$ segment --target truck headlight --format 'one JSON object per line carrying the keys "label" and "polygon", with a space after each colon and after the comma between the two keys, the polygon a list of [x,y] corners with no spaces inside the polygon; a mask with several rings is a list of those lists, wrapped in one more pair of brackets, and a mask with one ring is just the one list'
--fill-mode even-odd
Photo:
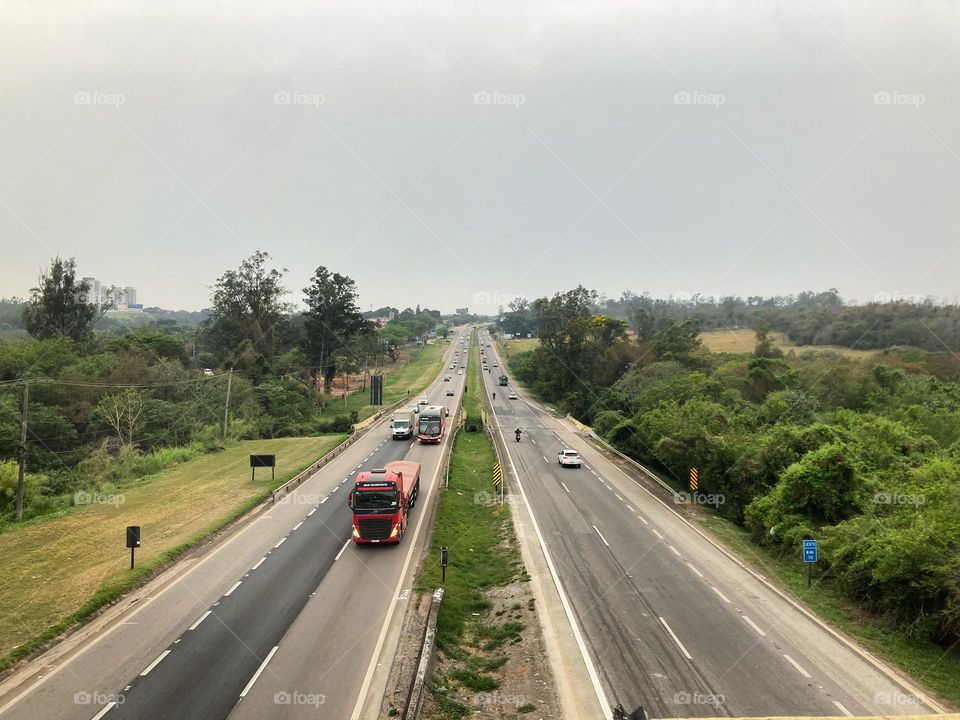
{"label": "truck headlight", "polygon": [[399,523],[398,523],[394,525],[390,535],[391,538],[394,538],[398,536],[399,530]]}
{"label": "truck headlight", "polygon": [[356,539],[356,538],[360,538],[360,534],[358,528],[354,525],[352,532],[352,537]]}

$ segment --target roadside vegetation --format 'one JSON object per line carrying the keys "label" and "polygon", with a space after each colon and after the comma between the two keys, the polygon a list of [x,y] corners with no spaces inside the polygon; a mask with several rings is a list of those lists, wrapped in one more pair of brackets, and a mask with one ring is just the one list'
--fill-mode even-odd
{"label": "roadside vegetation", "polygon": [[[699,468],[699,508],[718,517],[712,525],[742,551],[745,544],[795,592],[802,538],[815,537],[822,545],[815,594],[801,594],[831,619],[847,618],[839,624],[945,698],[960,702],[960,433],[960,364],[951,353],[892,347],[861,359],[830,351],[784,353],[771,336],[771,327],[758,317],[750,352],[711,353],[702,343],[700,318],[693,311],[684,320],[652,316],[642,303],[635,309],[632,334],[623,320],[599,313],[596,295],[582,288],[514,308],[505,318],[514,324],[521,318],[541,341],[535,350],[510,353],[511,371],[535,392],[587,424],[618,449],[659,472],[678,490],[686,491],[690,467]],[[853,309],[826,303],[817,309],[792,307],[788,316],[798,320],[836,312],[837,322],[857,315]],[[887,308],[894,319],[943,308]],[[846,329],[834,326],[831,337],[848,337]]]}
{"label": "roadside vegetation", "polygon": [[[80,505],[57,517],[19,524],[15,531],[0,533],[0,553],[4,558],[4,571],[0,579],[0,603],[6,610],[0,617],[0,670],[7,667],[116,599],[174,558],[263,501],[271,491],[304,469],[344,439],[343,434],[319,437],[274,439],[240,442],[220,452],[194,457],[186,452],[159,464],[169,469],[140,468],[135,481],[110,483],[80,497]],[[276,454],[278,466],[275,480],[268,469],[261,469],[253,482],[247,460],[250,453]],[[142,547],[137,550],[135,571],[129,570],[129,551],[124,544],[124,528],[128,525],[141,525]],[[142,457],[129,463],[144,463]]]}
{"label": "roadside vegetation", "polygon": [[[417,578],[418,591],[422,593],[443,586],[445,593],[438,620],[437,643],[440,658],[435,667],[427,716],[439,720],[453,720],[474,714],[477,703],[466,701],[498,689],[502,685],[497,672],[509,661],[504,648],[521,640],[526,625],[518,620],[520,609],[495,611],[488,592],[522,580],[526,577],[510,517],[510,505],[499,505],[492,483],[492,470],[497,456],[486,432],[459,432],[451,459],[449,488],[441,494],[431,547]],[[471,338],[468,384],[464,405],[468,419],[478,420],[484,403],[478,350],[475,338]],[[449,562],[445,583],[441,581],[440,547],[449,548]]]}

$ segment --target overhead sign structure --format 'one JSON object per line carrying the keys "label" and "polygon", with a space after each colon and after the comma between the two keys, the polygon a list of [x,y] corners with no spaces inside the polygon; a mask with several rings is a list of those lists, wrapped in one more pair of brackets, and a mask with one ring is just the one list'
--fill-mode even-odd
{"label": "overhead sign structure", "polygon": [[271,467],[271,479],[275,479],[276,456],[272,454],[250,454],[250,465],[252,472],[251,479],[255,481],[255,472],[257,467]]}

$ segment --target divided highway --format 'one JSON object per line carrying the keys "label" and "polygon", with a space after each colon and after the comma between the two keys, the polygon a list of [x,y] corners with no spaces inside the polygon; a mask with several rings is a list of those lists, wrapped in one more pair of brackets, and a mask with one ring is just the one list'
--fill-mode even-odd
{"label": "divided highway", "polygon": [[[0,698],[0,716],[6,720],[119,718],[196,719],[284,717],[340,718],[358,717],[366,691],[378,681],[373,674],[388,637],[388,620],[397,605],[402,607],[423,538],[422,520],[429,507],[445,447],[390,440],[388,417],[369,430],[366,435],[286,497],[235,528],[209,550],[181,562],[163,578],[150,585],[144,597],[102,629],[96,627],[69,643],[47,667],[4,684]],[[404,539],[399,545],[357,546],[351,541],[351,515],[345,502],[356,473],[400,458],[422,463],[421,496]],[[450,383],[438,378],[424,394],[433,404],[450,406],[450,423],[454,422],[465,376],[453,373]],[[447,351],[443,375],[455,349],[462,347],[457,340]],[[446,396],[447,387],[454,387],[455,396]]]}
{"label": "divided highway", "polygon": [[[525,399],[508,400],[508,388],[497,386],[497,368],[484,375],[488,396],[498,393],[492,403],[511,462],[554,565],[603,686],[605,707],[621,703],[628,712],[642,705],[651,717],[802,715],[883,715],[928,713],[932,708],[915,700],[911,690],[894,681],[859,654],[847,647],[688,527],[669,508],[649,494],[557,418]],[[566,447],[578,450],[585,460],[581,468],[560,468],[557,453]],[[512,433],[517,426],[523,430],[522,441],[516,444]],[[496,348],[484,348],[489,358]]]}

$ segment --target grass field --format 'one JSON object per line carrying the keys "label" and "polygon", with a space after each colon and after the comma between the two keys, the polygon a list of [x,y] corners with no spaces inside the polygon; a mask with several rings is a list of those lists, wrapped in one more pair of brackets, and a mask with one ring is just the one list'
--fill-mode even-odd
{"label": "grass field", "polygon": [[[427,345],[417,350],[408,362],[395,372],[386,376],[384,383],[383,402],[385,406],[398,402],[406,396],[408,392],[410,397],[414,397],[425,389],[439,374],[443,364],[443,353],[449,345],[436,343]],[[379,409],[369,405],[369,386],[366,391],[360,390],[348,394],[345,403],[336,403],[329,406],[326,412],[330,414],[346,413],[353,410],[357,411],[359,420],[363,420],[372,415]]]}
{"label": "grass field", "polygon": [[525,338],[523,339],[518,339],[501,342],[501,347],[506,346],[510,352],[522,352],[534,350],[538,347],[540,342],[538,338]]}
{"label": "grass field", "polygon": [[[746,328],[709,331],[701,332],[700,337],[705,347],[712,352],[719,353],[749,353],[753,351],[756,343],[754,330]],[[793,351],[797,353],[827,351],[834,352],[855,359],[863,359],[872,357],[880,351],[874,350],[859,350],[845,347],[825,345],[819,346],[798,346],[791,342],[783,333],[771,332],[770,336],[774,344],[785,352]]]}
{"label": "grass field", "polygon": [[[62,516],[29,523],[0,534],[0,556],[5,558],[0,583],[0,656],[0,669],[114,598],[185,548],[244,513],[268,495],[270,491],[303,469],[344,439],[343,434],[316,437],[247,441],[182,464],[122,488],[104,502],[83,506]],[[272,481],[268,470],[258,470],[256,482],[251,482],[248,456],[252,453],[277,454],[277,479]],[[137,569],[129,571],[129,550],[125,548],[125,526],[140,525],[142,546],[137,552]]]}

